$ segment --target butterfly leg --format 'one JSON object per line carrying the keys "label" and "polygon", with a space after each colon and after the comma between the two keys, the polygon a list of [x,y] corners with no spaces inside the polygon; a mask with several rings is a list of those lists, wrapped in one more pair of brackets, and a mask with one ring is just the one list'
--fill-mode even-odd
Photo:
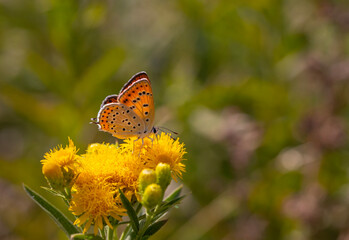
{"label": "butterfly leg", "polygon": [[139,137],[133,141],[133,152],[134,154],[134,150],[135,142],[139,140],[140,139],[142,139],[142,143],[139,151],[139,157],[141,152],[141,151],[144,145],[144,138]]}
{"label": "butterfly leg", "polygon": [[152,148],[153,146],[153,141],[154,139],[148,136],[148,138],[151,140],[152,144]]}
{"label": "butterfly leg", "polygon": [[133,141],[133,149],[132,153],[134,153],[135,143],[137,141],[141,138],[139,137]]}
{"label": "butterfly leg", "polygon": [[[140,157],[141,152],[144,145],[144,138],[142,138],[142,143],[140,148],[139,151],[138,157]],[[139,138],[134,141],[136,141],[140,139],[140,136]]]}

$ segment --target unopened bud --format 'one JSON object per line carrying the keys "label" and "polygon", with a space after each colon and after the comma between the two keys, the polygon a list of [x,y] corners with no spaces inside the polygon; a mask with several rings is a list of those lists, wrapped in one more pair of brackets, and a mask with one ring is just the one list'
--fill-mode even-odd
{"label": "unopened bud", "polygon": [[169,165],[169,164],[164,163],[160,163],[156,166],[156,170],[155,170],[157,178],[157,182],[156,183],[160,185],[164,193],[170,183],[172,178],[171,177],[171,169]]}
{"label": "unopened bud", "polygon": [[70,188],[74,183],[77,176],[76,173],[76,171],[70,168],[67,169],[67,170],[62,167],[61,169],[63,174],[64,183],[64,187],[66,187]]}
{"label": "unopened bud", "polygon": [[139,176],[139,191],[141,195],[143,194],[147,186],[153,183],[156,183],[156,174],[154,170],[150,169],[143,169]]}
{"label": "unopened bud", "polygon": [[153,208],[158,204],[161,202],[163,196],[163,192],[161,188],[158,184],[157,184],[154,183],[147,186],[144,192],[142,200],[142,204],[145,208],[149,210]]}

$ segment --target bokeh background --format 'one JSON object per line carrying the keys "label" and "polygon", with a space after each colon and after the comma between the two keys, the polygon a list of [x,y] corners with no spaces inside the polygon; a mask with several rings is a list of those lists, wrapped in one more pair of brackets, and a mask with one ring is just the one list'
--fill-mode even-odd
{"label": "bokeh background", "polygon": [[33,239],[65,239],[64,235],[49,217],[26,196],[22,188],[22,182],[27,184],[53,202],[64,208],[63,203],[39,189],[46,184],[41,172],[40,161],[48,150],[60,144],[66,145],[70,136],[83,153],[90,143],[116,141],[108,133],[98,132],[96,125],[89,125],[90,118],[96,116],[101,102],[107,94],[115,94],[132,75],[143,70],[147,72],[152,82],[156,105],[156,125],[167,127],[178,132],[187,149],[187,171],[183,179],[187,196],[179,208],[171,211],[169,223],[151,239],[237,239],[248,240],[281,239],[287,240],[318,239],[349,239],[349,147],[348,143],[349,97],[349,1],[313,0],[216,0],[137,1],[61,0],[0,0],[0,239],[8,240]]}

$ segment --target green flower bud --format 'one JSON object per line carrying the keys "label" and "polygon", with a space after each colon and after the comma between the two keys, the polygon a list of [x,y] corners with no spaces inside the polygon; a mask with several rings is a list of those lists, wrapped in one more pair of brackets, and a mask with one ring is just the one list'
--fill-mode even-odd
{"label": "green flower bud", "polygon": [[160,185],[164,193],[170,183],[172,178],[171,177],[171,169],[169,164],[163,163],[159,163],[156,167],[155,173],[156,172],[157,179],[156,183]]}
{"label": "green flower bud", "polygon": [[77,176],[76,171],[74,171],[74,170],[70,168],[66,169],[62,167],[61,169],[62,171],[64,182],[64,186],[69,188],[73,185],[75,181]]}
{"label": "green flower bud", "polygon": [[152,209],[153,208],[158,204],[161,202],[163,196],[163,192],[161,188],[158,184],[157,184],[154,183],[147,186],[144,192],[142,200],[142,205],[148,210]]}
{"label": "green flower bud", "polygon": [[141,195],[143,194],[147,186],[153,183],[156,183],[156,174],[154,170],[150,169],[143,169],[139,176],[139,180],[138,178],[139,184],[139,191]]}

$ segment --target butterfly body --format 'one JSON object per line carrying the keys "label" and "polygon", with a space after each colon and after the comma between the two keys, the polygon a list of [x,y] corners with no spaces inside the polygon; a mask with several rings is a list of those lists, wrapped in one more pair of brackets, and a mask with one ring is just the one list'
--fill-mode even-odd
{"label": "butterfly body", "polygon": [[134,75],[123,87],[118,95],[108,95],[103,101],[96,120],[96,124],[98,124],[99,130],[111,133],[115,137],[122,139],[133,137],[143,138],[148,136],[152,133],[156,133],[156,128],[154,128],[154,103],[150,80],[145,72],[141,72]]}

